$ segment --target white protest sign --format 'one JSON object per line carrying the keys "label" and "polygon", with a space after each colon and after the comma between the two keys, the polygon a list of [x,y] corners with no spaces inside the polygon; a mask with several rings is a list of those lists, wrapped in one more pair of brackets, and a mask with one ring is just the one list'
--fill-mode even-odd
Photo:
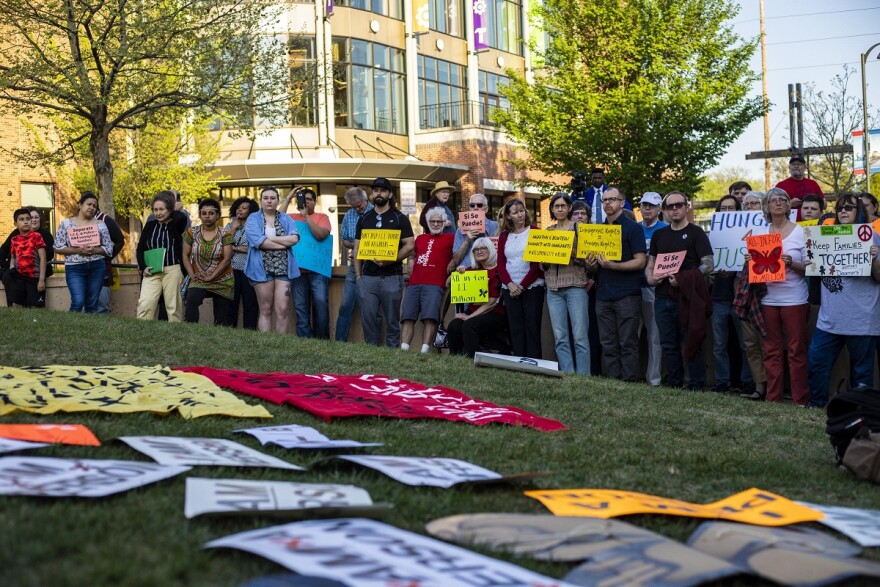
{"label": "white protest sign", "polygon": [[[258,481],[239,479],[220,479],[187,477],[186,484],[185,517],[189,518],[210,513],[295,512],[313,512],[317,510],[337,510],[349,508],[365,508],[373,503],[367,491],[351,485],[294,483],[274,481]],[[347,516],[360,512],[347,512]]]}
{"label": "white protest sign", "polygon": [[806,260],[811,262],[806,269],[806,276],[836,277],[853,276],[870,276],[873,258],[870,253],[874,235],[871,224],[839,224],[837,225],[811,226],[803,228],[806,247]]}
{"label": "white protest sign", "polygon": [[313,428],[306,426],[292,424],[290,425],[241,429],[234,431],[250,434],[258,439],[263,445],[272,444],[289,449],[314,449],[337,448],[352,448],[376,446],[381,446],[385,443],[364,443],[353,440],[332,440]]}
{"label": "white protest sign", "polygon": [[402,483],[414,486],[431,486],[445,488],[461,483],[502,479],[502,475],[468,462],[451,458],[409,457],[362,455],[344,455],[338,457],[376,470]]}
{"label": "white protest sign", "polygon": [[2,457],[0,461],[0,495],[25,495],[55,497],[101,497],[125,491],[171,477],[190,470],[188,466],[164,466],[146,462],[88,459],[65,459],[41,457]]}
{"label": "white protest sign", "polygon": [[804,502],[796,502],[802,505],[821,512],[826,516],[818,522],[845,535],[864,547],[873,547],[880,546],[880,510],[869,510],[835,506],[821,505]]}
{"label": "white protest sign", "polygon": [[709,237],[713,250],[715,265],[714,271],[741,271],[744,266],[744,256],[746,252],[746,246],[745,237],[754,235],[767,234],[768,226],[762,211],[738,211],[734,212],[717,212],[712,215],[710,226]]}
{"label": "white protest sign", "polygon": [[49,446],[47,443],[43,443],[24,441],[4,438],[0,438],[0,453],[5,453],[38,448]]}
{"label": "white protest sign", "polygon": [[279,468],[293,470],[306,470],[301,467],[256,451],[238,443],[229,440],[212,438],[195,438],[148,436],[139,437],[120,437],[119,439],[134,449],[145,454],[160,464],[171,465],[206,465]]}
{"label": "white protest sign", "polygon": [[408,215],[415,214],[417,210],[416,206],[417,190],[416,182],[406,181],[402,181],[399,183],[400,205],[400,210],[403,214]]}
{"label": "white protest sign", "polygon": [[374,521],[354,518],[311,520],[240,533],[209,542],[205,548],[225,547],[238,549],[264,557],[300,574],[335,580],[360,587],[387,587],[391,585],[417,585],[421,587],[442,587],[502,585],[506,587],[572,587],[570,583],[540,575],[515,565],[478,554],[472,551]]}

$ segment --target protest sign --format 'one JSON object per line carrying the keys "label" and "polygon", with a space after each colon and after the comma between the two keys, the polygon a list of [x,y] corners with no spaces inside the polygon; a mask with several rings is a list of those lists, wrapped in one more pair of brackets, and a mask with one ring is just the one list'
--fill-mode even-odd
{"label": "protest sign", "polygon": [[150,274],[157,274],[163,272],[164,264],[164,260],[166,249],[164,248],[157,248],[144,251],[144,262],[146,266],[150,268]]}
{"label": "protest sign", "polygon": [[295,221],[296,228],[299,234],[300,240],[292,249],[299,268],[308,270],[329,277],[331,276],[332,256],[334,245],[334,240],[332,234],[320,241],[313,236],[306,222],[300,221]]}
{"label": "protest sign", "polygon": [[778,495],[757,488],[753,488],[719,501],[703,505],[667,498],[632,492],[600,489],[547,490],[529,491],[524,494],[540,501],[555,515],[568,515],[606,518],[635,514],[656,514],[675,515],[700,518],[720,519],[765,526],[779,526],[821,520],[823,514]]}
{"label": "protest sign", "polygon": [[870,248],[874,242],[874,234],[871,224],[838,224],[807,227],[803,228],[806,245],[806,260],[811,262],[806,268],[806,276],[837,277],[870,276],[873,259],[870,253]]}
{"label": "protest sign", "polygon": [[578,223],[578,233],[577,258],[586,258],[588,254],[602,255],[608,260],[622,260],[622,231],[620,225],[612,224],[611,225]]}
{"label": "protest sign", "polygon": [[335,458],[349,461],[378,471],[404,484],[415,486],[428,486],[448,488],[461,483],[502,480],[502,475],[465,461],[451,458],[407,457],[371,455],[343,455]]}
{"label": "protest sign", "polygon": [[401,231],[398,229],[365,229],[361,231],[361,238],[359,242],[357,259],[366,260],[396,261],[398,252]]}
{"label": "protest sign", "polygon": [[818,522],[833,529],[845,535],[863,547],[873,547],[880,546],[880,510],[869,510],[836,506],[820,505],[798,501],[799,504],[821,512],[825,517]]}
{"label": "protest sign", "polygon": [[[351,511],[340,513],[346,510],[360,508],[365,512],[373,503],[367,491],[351,485],[297,483],[274,481],[259,481],[239,479],[223,479],[187,477],[186,482],[185,517],[190,518],[205,514],[251,513],[255,512],[292,513],[299,512],[304,515],[314,515],[334,511],[343,516],[356,513]],[[359,511],[356,515],[364,515]]]}
{"label": "protest sign", "polygon": [[473,210],[459,212],[459,227],[463,234],[467,235],[471,231],[477,230],[480,234],[485,232],[485,222],[486,218],[485,211],[481,209]]}
{"label": "protest sign", "polygon": [[45,447],[51,445],[43,443],[27,441],[4,438],[0,438],[0,453],[16,452],[16,451],[33,449]]}
{"label": "protest sign", "polygon": [[687,251],[680,251],[671,253],[661,253],[656,256],[653,272],[654,278],[657,279],[678,273],[684,261]]}
{"label": "protest sign", "polygon": [[0,424],[0,437],[5,438],[41,442],[93,446],[100,446],[100,442],[88,428],[82,425],[74,424]]}
{"label": "protest sign", "polygon": [[782,236],[780,232],[760,235],[754,235],[746,237],[746,243],[748,254],[752,256],[749,265],[749,283],[757,283],[780,282],[785,281],[786,273],[785,266],[781,259],[782,251]]}
{"label": "protest sign", "polygon": [[101,245],[101,240],[97,223],[80,227],[69,226],[67,234],[70,246],[77,247],[96,247]]}
{"label": "protest sign", "polygon": [[409,181],[402,181],[399,183],[400,211],[405,215],[412,215],[417,212],[417,208],[416,204],[417,200],[417,186],[415,182]]}
{"label": "protest sign", "polygon": [[493,353],[476,352],[474,358],[474,365],[478,367],[487,367],[498,368],[557,377],[564,377],[564,372],[560,371],[556,361],[552,361],[527,357],[512,356]]}
{"label": "protest sign", "polygon": [[570,262],[575,236],[573,231],[530,229],[523,257],[523,261],[566,265]]}
{"label": "protest sign", "polygon": [[158,463],[166,465],[204,465],[278,468],[292,470],[306,470],[301,467],[256,451],[238,443],[229,440],[213,438],[193,438],[158,436],[118,437],[132,448],[152,458]]}
{"label": "protest sign", "polygon": [[421,587],[449,587],[453,585],[503,585],[507,587],[572,587],[569,583],[543,576],[523,568],[452,545],[375,521],[353,518],[310,520],[244,532],[208,542],[206,548],[234,548],[264,557],[298,573],[336,580],[360,587],[387,587],[391,585],[417,585]]}
{"label": "protest sign", "polygon": [[83,459],[66,459],[39,457],[0,457],[0,495],[25,495],[55,497],[100,497],[128,490],[171,477],[190,470],[189,466],[164,466],[152,463],[132,461]]}
{"label": "protest sign", "polygon": [[485,270],[477,270],[460,273],[456,270],[451,274],[450,287],[451,303],[455,304],[464,303],[485,303],[489,301],[488,288],[488,272]]}
{"label": "protest sign", "polygon": [[289,449],[318,449],[341,448],[352,448],[376,446],[381,446],[385,443],[364,443],[352,440],[332,440],[311,427],[292,424],[291,425],[242,429],[234,431],[250,434],[258,439],[262,445],[272,444]]}
{"label": "protest sign", "polygon": [[809,220],[802,220],[797,222],[798,225],[803,226],[814,226],[818,225],[818,219],[813,219]]}
{"label": "protest sign", "polygon": [[746,237],[754,235],[767,234],[769,226],[762,211],[737,211],[735,212],[717,212],[712,215],[710,226],[709,237],[713,250],[715,264],[714,271],[723,271],[738,272],[744,268],[744,256],[746,252]]}

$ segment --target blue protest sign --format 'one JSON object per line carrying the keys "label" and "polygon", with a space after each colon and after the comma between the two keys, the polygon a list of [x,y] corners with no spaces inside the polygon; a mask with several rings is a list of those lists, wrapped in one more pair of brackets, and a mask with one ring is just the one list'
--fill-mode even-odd
{"label": "blue protest sign", "polygon": [[299,242],[292,248],[298,265],[300,269],[306,269],[330,277],[331,275],[332,255],[334,240],[332,234],[322,241],[315,240],[306,222],[300,221],[294,221],[300,237]]}

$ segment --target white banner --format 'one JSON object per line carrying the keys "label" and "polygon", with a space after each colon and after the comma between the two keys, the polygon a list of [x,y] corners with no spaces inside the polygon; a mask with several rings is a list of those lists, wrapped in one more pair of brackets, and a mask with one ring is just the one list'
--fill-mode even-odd
{"label": "white banner", "polygon": [[836,224],[838,225],[812,226],[803,228],[806,245],[806,260],[811,262],[806,268],[806,276],[834,277],[857,276],[870,276],[873,258],[870,253],[874,234],[871,224]]}
{"label": "white banner", "polygon": [[264,557],[300,574],[335,580],[360,587],[388,587],[392,585],[417,585],[421,587],[442,587],[502,585],[506,587],[572,587],[569,583],[543,576],[512,564],[481,555],[468,550],[371,520],[347,518],[343,519],[304,521],[236,534],[209,542],[205,548],[225,547],[238,549]]}
{"label": "white banner", "polygon": [[67,459],[36,457],[0,457],[0,495],[25,495],[55,497],[101,497],[125,491],[174,476],[191,469],[186,466],[164,466],[145,462],[87,459]]}
{"label": "white banner", "polygon": [[332,440],[311,427],[292,424],[290,425],[241,429],[234,431],[250,434],[258,439],[262,445],[272,444],[289,449],[318,449],[351,448],[381,446],[385,443],[364,443],[353,440]]}
{"label": "white banner", "polygon": [[744,264],[743,257],[746,253],[746,246],[745,237],[753,235],[766,234],[769,226],[764,217],[763,212],[757,211],[740,211],[736,212],[715,212],[711,218],[709,237],[713,250],[715,262],[714,271],[729,271],[733,272],[742,271]]}
{"label": "white banner", "polygon": [[491,480],[501,480],[502,476],[497,473],[462,460],[449,458],[411,457],[360,455],[344,455],[336,458],[347,460],[376,470],[402,483],[414,486],[430,486],[448,488],[460,483],[475,482]]}
{"label": "white banner", "polygon": [[148,436],[139,437],[120,437],[119,439],[134,449],[145,454],[160,464],[171,465],[207,465],[253,467],[267,467],[301,471],[306,469],[254,450],[230,440],[211,438],[195,438]]}
{"label": "white banner", "polygon": [[416,201],[417,197],[416,182],[402,182],[399,183],[400,203],[400,211],[406,215],[412,215],[416,213]]}
{"label": "white banner", "polygon": [[822,512],[826,517],[818,522],[827,526],[845,535],[864,547],[873,547],[880,546],[880,510],[871,510],[834,506],[820,505],[804,502],[796,502],[807,507]]}
{"label": "white banner", "polygon": [[49,446],[47,443],[43,443],[24,441],[4,438],[0,438],[0,453],[5,453],[38,448]]}
{"label": "white banner", "polygon": [[[373,502],[366,490],[350,485],[326,484],[313,484],[235,479],[220,479],[187,477],[186,483],[185,516],[189,518],[210,513],[252,513],[256,511],[270,512],[313,512],[317,510],[335,510],[371,506]],[[364,515],[358,511],[340,515]]]}

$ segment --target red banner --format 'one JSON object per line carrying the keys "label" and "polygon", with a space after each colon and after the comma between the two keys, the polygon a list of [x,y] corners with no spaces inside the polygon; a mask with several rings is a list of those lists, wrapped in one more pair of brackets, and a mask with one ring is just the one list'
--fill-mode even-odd
{"label": "red banner", "polygon": [[220,386],[267,400],[276,404],[287,403],[327,420],[333,417],[364,416],[376,416],[402,418],[429,418],[462,421],[477,425],[496,423],[530,427],[544,431],[564,430],[565,426],[560,422],[540,417],[517,408],[500,406],[487,402],[473,399],[456,390],[443,387],[427,387],[418,383],[371,374],[351,376],[327,374],[254,373],[195,366],[175,368],[179,370],[201,374]]}

